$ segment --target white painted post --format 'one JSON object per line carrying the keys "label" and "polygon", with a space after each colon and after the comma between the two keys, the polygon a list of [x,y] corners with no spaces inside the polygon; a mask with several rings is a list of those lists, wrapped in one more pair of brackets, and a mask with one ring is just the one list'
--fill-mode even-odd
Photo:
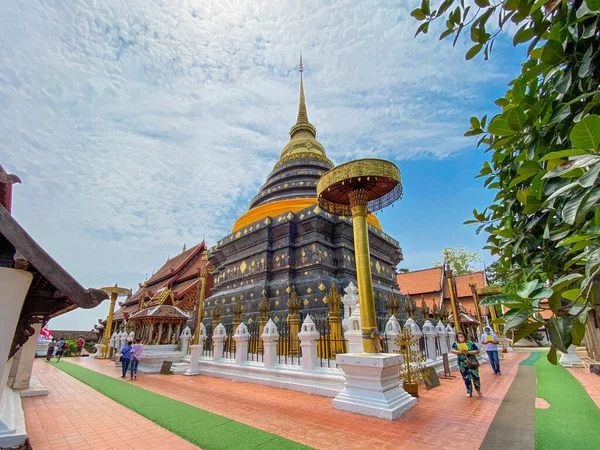
{"label": "white painted post", "polygon": [[446,329],[448,336],[448,345],[449,349],[451,349],[453,344],[456,342],[456,332],[452,326],[449,323],[446,328]]}
{"label": "white painted post", "polygon": [[235,340],[236,346],[235,360],[238,365],[248,360],[247,359],[249,334],[246,324],[245,325],[242,321],[239,325],[235,331],[233,338]]}
{"label": "white painted post", "polygon": [[413,319],[409,318],[406,322],[404,326],[405,330],[407,328],[410,330],[414,344],[410,347],[414,351],[420,351],[419,342],[423,335],[423,334],[416,323]]}
{"label": "white painted post", "polygon": [[191,345],[190,366],[184,373],[184,375],[191,376],[200,374],[199,361],[200,352],[202,351],[203,345]]}
{"label": "white painted post", "polygon": [[276,357],[276,341],[278,340],[279,336],[275,323],[270,318],[265,326],[261,337],[263,342],[264,354],[264,363],[266,368],[270,368],[274,365]]}
{"label": "white painted post", "polygon": [[127,344],[127,333],[124,331],[121,332],[120,341],[120,346],[119,351],[123,349]]}
{"label": "white painted post", "polygon": [[118,336],[115,330],[111,336],[109,342],[109,348],[113,348],[116,350],[117,345],[116,343],[118,338],[116,337]]}
{"label": "white painted post", "polygon": [[314,323],[308,314],[301,326],[301,331],[297,334],[301,342],[303,369],[309,371],[315,368],[318,356],[318,344],[319,334]]}
{"label": "white painted post", "polygon": [[400,349],[396,342],[396,339],[401,330],[401,327],[396,317],[393,314],[388,320],[385,327],[385,334],[387,338],[388,344],[388,349],[389,353],[395,353]]}
{"label": "white painted post", "polygon": [[357,303],[353,309],[350,317],[348,321],[348,329],[345,335],[348,342],[348,353],[362,353],[363,351],[362,333],[361,329],[360,312],[360,305]]}
{"label": "white painted post", "polygon": [[227,336],[226,333],[226,329],[221,322],[215,329],[212,336],[213,342],[213,360],[217,361],[223,359],[223,352],[224,342]]}
{"label": "white painted post", "polygon": [[187,355],[189,347],[189,343],[191,338],[191,332],[190,328],[186,326],[183,331],[179,337],[180,341],[180,348],[183,355]]}
{"label": "white painted post", "polygon": [[432,323],[428,319],[424,323],[422,330],[425,338],[427,358],[429,360],[435,360],[436,356],[435,351],[435,342],[436,332],[435,328]]}
{"label": "white painted post", "polygon": [[449,353],[446,328],[440,320],[436,326],[436,332],[438,336],[439,339],[440,351],[441,354],[437,356],[441,357],[441,355],[445,353]]}
{"label": "white painted post", "polygon": [[354,311],[354,309],[358,302],[358,290],[356,286],[351,282],[344,290],[345,294],[342,300],[344,307],[344,318],[342,321],[342,326],[344,330],[349,329],[348,323],[350,317]]}
{"label": "white painted post", "polygon": [[128,343],[129,341],[133,342],[135,338],[135,334],[132,330],[132,332],[130,332],[127,338]]}

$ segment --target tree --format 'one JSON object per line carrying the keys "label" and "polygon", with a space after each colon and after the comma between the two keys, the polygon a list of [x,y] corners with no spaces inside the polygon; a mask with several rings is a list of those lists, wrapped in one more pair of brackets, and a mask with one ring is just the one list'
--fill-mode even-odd
{"label": "tree", "polygon": [[490,286],[499,287],[506,286],[510,284],[510,274],[505,271],[502,265],[497,261],[495,261],[485,268],[485,274],[487,281]]}
{"label": "tree", "polygon": [[[498,262],[511,281],[502,295],[487,298],[482,304],[501,304],[507,308],[505,330],[514,329],[517,337],[524,337],[536,331],[540,324],[548,327],[552,344],[548,359],[556,364],[556,349],[565,352],[571,344],[577,345],[582,341],[585,320],[591,305],[599,300],[597,279],[600,272],[600,155],[600,63],[600,1],[593,0],[474,0],[474,8],[456,0],[444,0],[434,11],[428,0],[424,0],[411,16],[422,22],[416,34],[427,33],[432,22],[444,18],[446,27],[439,39],[454,36],[454,45],[464,31],[474,44],[466,53],[467,61],[482,52],[484,59],[488,58],[496,38],[510,21],[518,27],[512,45],[528,44],[521,73],[510,83],[505,95],[494,102],[502,110],[491,119],[472,117],[466,136],[479,136],[477,146],[484,145],[491,156],[478,175],[486,178],[484,186],[497,191],[494,203],[481,212],[473,210],[474,219],[466,222],[480,224],[477,230],[489,233],[487,249],[498,258]],[[545,322],[539,313],[548,307],[553,316]],[[539,301],[549,297],[548,303]]]}
{"label": "tree", "polygon": [[477,271],[477,267],[472,266],[472,263],[483,261],[479,253],[467,251],[463,245],[456,249],[452,247],[448,247],[443,250],[443,260],[433,262],[433,267],[443,267],[445,261],[447,262],[455,275],[458,275],[470,273]]}
{"label": "tree", "polygon": [[397,273],[409,273],[410,271],[410,269],[406,268],[398,268],[397,271]]}

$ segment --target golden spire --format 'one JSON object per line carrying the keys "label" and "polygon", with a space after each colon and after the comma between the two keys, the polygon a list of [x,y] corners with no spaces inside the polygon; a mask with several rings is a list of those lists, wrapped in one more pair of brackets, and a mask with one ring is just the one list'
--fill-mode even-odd
{"label": "golden spire", "polygon": [[299,105],[298,112],[297,121],[290,131],[290,137],[292,138],[301,131],[307,131],[311,134],[313,138],[316,137],[316,129],[308,120],[306,103],[303,84],[303,74],[304,68],[302,59],[302,55],[300,54],[299,70],[300,74],[300,86]]}

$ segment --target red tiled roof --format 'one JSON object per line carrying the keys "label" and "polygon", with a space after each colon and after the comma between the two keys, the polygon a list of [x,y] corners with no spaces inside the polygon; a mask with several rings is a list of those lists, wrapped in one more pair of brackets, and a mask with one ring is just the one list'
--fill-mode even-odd
{"label": "red tiled roof", "polygon": [[169,259],[147,282],[148,287],[149,286],[170,275],[175,274],[197,253],[201,250],[203,250],[205,246],[204,242],[201,243]]}
{"label": "red tiled roof", "polygon": [[441,288],[440,284],[442,275],[442,268],[431,268],[405,273],[400,273],[396,275],[397,280],[401,293],[405,295],[415,296],[416,295],[434,292],[439,292]]}
{"label": "red tiled roof", "polygon": [[[479,289],[486,286],[485,282],[484,273],[483,271],[466,274],[460,275],[455,276],[456,289],[458,298],[466,298],[464,297],[472,298],[472,294],[471,289],[469,285],[471,283],[475,283]],[[447,291],[448,286],[445,283],[444,288],[444,298],[450,298],[449,294]]]}
{"label": "red tiled roof", "polygon": [[119,320],[123,320],[124,318],[124,313],[128,313],[131,314],[137,311],[138,311],[139,308],[137,304],[133,304],[133,305],[124,306],[122,307],[114,313],[113,318],[114,321]]}
{"label": "red tiled roof", "polygon": [[200,277],[196,277],[191,279],[175,285],[172,289],[175,298],[177,299],[181,297],[187,293],[191,289],[200,281]]}

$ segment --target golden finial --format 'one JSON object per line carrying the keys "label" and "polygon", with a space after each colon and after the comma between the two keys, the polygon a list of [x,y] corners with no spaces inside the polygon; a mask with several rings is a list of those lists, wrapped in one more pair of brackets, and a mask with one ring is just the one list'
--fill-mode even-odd
{"label": "golden finial", "polygon": [[302,131],[307,131],[314,137],[316,137],[316,130],[312,124],[308,120],[306,103],[303,84],[303,73],[304,67],[302,57],[300,54],[299,73],[300,71],[300,87],[299,104],[297,120],[296,124],[292,128],[289,136],[293,138],[296,133]]}

